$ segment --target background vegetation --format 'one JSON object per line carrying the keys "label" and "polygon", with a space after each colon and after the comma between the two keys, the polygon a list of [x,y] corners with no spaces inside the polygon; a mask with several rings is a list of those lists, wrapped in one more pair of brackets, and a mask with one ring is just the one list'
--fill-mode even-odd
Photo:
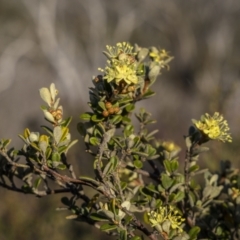
{"label": "background vegetation", "polygon": [[[239,168],[239,107],[239,102],[240,30],[237,24],[240,20],[240,1],[194,1],[172,0],[174,1],[148,0],[117,1],[113,0],[90,0],[86,1],[76,0],[71,1],[61,0],[24,0],[16,1],[0,0],[0,120],[0,138],[12,138],[14,146],[20,146],[21,140],[16,137],[26,127],[40,131],[39,126],[43,121],[42,113],[39,107],[42,103],[37,90],[54,82],[61,93],[61,100],[67,115],[72,115],[75,120],[71,125],[73,139],[81,137],[74,130],[79,119],[79,115],[87,109],[88,94],[87,87],[91,85],[91,76],[99,74],[97,67],[104,67],[105,59],[101,52],[107,44],[113,45],[117,42],[126,41],[144,46],[159,46],[171,51],[175,59],[170,63],[171,71],[165,73],[155,86],[158,94],[144,105],[158,121],[159,139],[173,140],[183,148],[184,142],[182,136],[186,133],[192,118],[198,119],[203,112],[221,111],[229,123],[233,138],[233,144],[210,143],[212,151],[205,154],[200,163],[215,171],[220,163],[215,160],[231,159]],[[1,198],[0,217],[0,229],[1,239],[60,239],[88,239],[94,235],[100,238],[107,237],[87,226],[65,220],[64,213],[54,211],[60,204],[57,196],[38,199],[31,196],[20,195],[0,189]],[[91,174],[92,163],[83,152],[83,145],[80,140],[70,153],[72,161],[81,173]]]}

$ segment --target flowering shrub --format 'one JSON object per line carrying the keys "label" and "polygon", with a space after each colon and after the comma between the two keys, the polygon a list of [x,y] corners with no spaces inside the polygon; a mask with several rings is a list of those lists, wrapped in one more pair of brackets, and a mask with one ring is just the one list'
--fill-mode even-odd
{"label": "flowering shrub", "polygon": [[[155,138],[156,130],[149,132],[148,125],[156,122],[144,108],[134,114],[139,122],[139,127],[133,126],[132,121],[134,109],[137,102],[150,97],[156,94],[150,89],[164,68],[169,68],[168,64],[173,58],[165,51],[154,47],[148,48],[143,48],[123,42],[113,46],[108,46],[104,53],[107,58],[107,67],[98,69],[104,74],[93,78],[94,87],[90,87],[90,111],[82,114],[77,128],[93,161],[94,178],[82,175],[77,177],[67,153],[78,140],[71,140],[71,135],[68,127],[72,118],[63,118],[63,111],[57,89],[53,83],[47,88],[40,88],[40,95],[46,105],[41,108],[45,118],[51,124],[43,127],[45,134],[41,134],[27,129],[19,136],[23,141],[23,146],[20,150],[9,149],[10,139],[2,139],[0,143],[1,164],[0,169],[0,186],[9,190],[42,196],[60,193],[64,195],[61,199],[64,209],[72,213],[66,218],[85,222],[113,236],[113,238],[137,240],[144,239],[172,239],[177,240],[192,239],[237,239],[240,235],[240,181],[239,170],[232,168],[230,162],[226,161],[221,163],[221,170],[217,173],[212,173],[207,169],[201,169],[198,163],[200,153],[209,150],[202,145],[211,140],[218,140],[224,142],[232,142],[227,121],[217,112],[212,115],[206,113],[200,120],[192,120],[193,124],[184,138],[186,143],[185,157],[183,161],[177,156],[181,150],[173,141],[162,141]],[[85,188],[92,188],[96,193],[91,197],[84,192]],[[196,174],[205,180],[205,184],[198,184]],[[183,170],[180,166],[180,161],[184,162]],[[147,164],[151,170],[146,170]]]}

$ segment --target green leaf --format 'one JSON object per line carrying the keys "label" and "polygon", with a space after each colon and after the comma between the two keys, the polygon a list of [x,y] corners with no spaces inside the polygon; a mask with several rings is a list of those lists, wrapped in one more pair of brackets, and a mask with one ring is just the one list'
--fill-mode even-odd
{"label": "green leaf", "polygon": [[68,139],[69,140],[70,140],[68,135],[69,133],[69,128],[65,127],[62,127],[61,131],[62,129],[62,135],[60,141],[61,142],[62,142]]}
{"label": "green leaf", "polygon": [[102,117],[98,115],[94,114],[91,118],[92,121],[98,123],[96,122],[100,122],[104,120],[104,117]]}
{"label": "green leaf", "polygon": [[136,160],[133,162],[134,165],[137,169],[141,169],[143,166],[143,164],[141,160]]}
{"label": "green leaf", "polygon": [[186,194],[182,191],[180,191],[176,193],[174,199],[174,201],[175,203],[180,201],[184,199],[185,195]]}
{"label": "green leaf", "polygon": [[193,156],[198,155],[203,152],[209,151],[209,148],[207,147],[197,147],[199,148],[194,148],[193,151],[192,155],[193,153]]}
{"label": "green leaf", "polygon": [[130,125],[126,125],[124,129],[124,135],[126,138],[130,136],[134,131],[134,129],[133,125],[129,124]]}
{"label": "green leaf", "polygon": [[167,174],[162,174],[161,177],[163,187],[167,190],[168,189],[171,187],[174,181],[174,180],[170,178]]}
{"label": "green leaf", "polygon": [[223,186],[215,186],[213,191],[211,195],[211,198],[214,198],[218,196],[221,192],[223,188]]}
{"label": "green leaf", "polygon": [[53,136],[53,132],[52,129],[48,128],[50,127],[44,126],[40,126],[51,136]]}
{"label": "green leaf", "polygon": [[130,240],[142,240],[142,238],[138,236],[133,236],[135,237],[130,238]]}
{"label": "green leaf", "polygon": [[130,123],[131,123],[131,119],[129,117],[125,116],[123,117],[122,118],[122,123],[126,125]]}
{"label": "green leaf", "polygon": [[59,147],[58,148],[58,153],[61,154],[64,152],[66,152],[68,148],[68,146],[64,145]]}
{"label": "green leaf", "polygon": [[113,167],[113,171],[114,171],[118,164],[119,159],[118,158],[117,156],[114,156],[110,158],[110,162],[111,162]]}
{"label": "green leaf", "polygon": [[192,227],[190,231],[188,233],[190,237],[190,240],[196,240],[197,238],[197,236],[201,229],[199,228],[201,227],[195,226],[193,227]]}
{"label": "green leaf", "polygon": [[199,165],[196,164],[192,166],[189,168],[189,173],[195,172],[196,171],[200,168]]}
{"label": "green leaf", "polygon": [[157,187],[158,191],[161,192],[165,192],[165,190],[161,185],[160,183]]}
{"label": "green leaf", "polygon": [[169,220],[165,220],[162,225],[162,228],[165,233],[169,234],[171,223]]}
{"label": "green leaf", "polygon": [[55,102],[55,98],[58,92],[59,91],[55,88],[55,84],[53,83],[51,83],[50,86],[49,90],[50,88],[50,94],[53,102]]}
{"label": "green leaf", "polygon": [[51,96],[50,92],[48,88],[42,88],[39,90],[40,94],[40,95],[44,102],[45,101],[48,105],[49,106],[51,106],[51,101],[52,103]]}
{"label": "green leaf", "polygon": [[79,179],[83,181],[91,182],[93,184],[97,186],[99,185],[98,181],[97,181],[94,179],[87,176],[80,176]]}
{"label": "green leaf", "polygon": [[184,183],[175,183],[171,188],[169,191],[169,193],[171,193],[175,191],[175,190],[180,188]]}
{"label": "green leaf", "polygon": [[108,162],[104,168],[103,173],[104,177],[105,176],[112,172],[113,166],[111,162]]}
{"label": "green leaf", "polygon": [[58,109],[59,104],[60,100],[60,98],[57,98],[57,99],[54,104],[53,107],[53,109]]}
{"label": "green leaf", "polygon": [[100,130],[99,132],[99,129],[95,127],[93,133],[94,136],[97,137],[102,138],[103,134],[102,134]]}
{"label": "green leaf", "polygon": [[84,113],[80,115],[80,119],[87,121],[90,121],[93,114],[94,113],[90,113],[86,112],[87,113]]}
{"label": "green leaf", "polygon": [[160,157],[160,155],[156,154],[158,155],[155,155],[148,157],[147,161],[148,160],[154,160]]}
{"label": "green leaf", "polygon": [[59,164],[57,167],[57,169],[64,170],[66,169],[66,165],[64,164]]}
{"label": "green leaf", "polygon": [[7,139],[5,140],[4,140],[3,144],[3,148],[5,148],[11,143],[11,139]]}
{"label": "green leaf", "polygon": [[158,132],[159,132],[159,130],[155,130],[151,132],[145,137],[148,138],[154,135]]}
{"label": "green leaf", "polygon": [[117,124],[121,122],[122,120],[122,116],[120,115],[116,115],[108,121],[111,121],[109,122],[116,125]]}
{"label": "green leaf", "polygon": [[90,144],[94,146],[98,146],[100,144],[100,140],[99,139],[95,137],[91,137],[89,140]]}
{"label": "green leaf", "polygon": [[172,160],[171,162],[171,166],[172,172],[176,172],[174,171],[178,170],[179,164],[180,163],[176,160]]}
{"label": "green leaf", "polygon": [[118,139],[119,138],[114,137],[113,136],[111,140],[113,140],[121,149],[125,147],[124,146]]}
{"label": "green leaf", "polygon": [[49,159],[51,155],[52,151],[52,149],[51,148],[47,148],[45,155],[46,155],[46,159]]}
{"label": "green leaf", "polygon": [[56,145],[58,145],[58,143],[59,143],[62,136],[62,130],[61,126],[56,126],[53,130],[53,134],[55,142],[56,142]]}
{"label": "green leaf", "polygon": [[133,142],[134,140],[134,146],[133,144],[132,149],[134,147],[135,148],[139,147],[138,146],[141,142],[141,138],[139,136],[135,136],[137,137],[134,137]]}
{"label": "green leaf", "polygon": [[75,145],[78,141],[76,138],[75,140],[74,140],[68,145],[66,150],[65,153],[67,153],[70,148]]}
{"label": "green leaf", "polygon": [[60,162],[61,161],[61,157],[59,153],[58,152],[54,152],[52,155],[52,156],[51,160],[55,162]]}
{"label": "green leaf", "polygon": [[135,151],[131,151],[132,154],[134,154],[144,157],[148,157],[148,154],[143,152]]}
{"label": "green leaf", "polygon": [[30,131],[27,127],[24,131],[24,137],[25,139],[29,137],[30,135]]}
{"label": "green leaf", "polygon": [[117,229],[119,227],[117,225],[109,224],[106,223],[106,224],[101,225],[100,229],[103,231],[109,231]]}
{"label": "green leaf", "polygon": [[105,216],[102,215],[98,213],[92,213],[90,216],[91,219],[97,221],[109,221],[109,219]]}
{"label": "green leaf", "polygon": [[146,120],[148,121],[144,121],[145,126],[146,125],[151,124],[153,124],[157,122],[156,120]]}
{"label": "green leaf", "polygon": [[169,196],[168,201],[171,202],[174,200],[175,196],[174,192],[173,194],[172,192]]}
{"label": "green leaf", "polygon": [[25,144],[29,145],[29,142],[25,139],[23,135],[19,134],[18,137],[22,138],[20,139],[23,140]]}
{"label": "green leaf", "polygon": [[127,112],[132,112],[134,110],[135,106],[134,104],[128,104],[125,109],[126,109]]}
{"label": "green leaf", "polygon": [[189,191],[188,196],[188,197],[191,207],[194,207],[196,200],[196,198],[193,192],[191,191]]}
{"label": "green leaf", "polygon": [[99,101],[98,104],[102,110],[106,110],[105,103],[101,101]]}
{"label": "green leaf", "polygon": [[151,156],[154,156],[156,153],[157,152],[156,149],[149,144],[147,144],[146,146],[145,153],[146,151],[149,157]]}
{"label": "green leaf", "polygon": [[[119,236],[120,237],[119,240],[128,240],[127,231],[125,230],[121,230]],[[131,237],[131,239],[132,239],[132,238]]]}
{"label": "green leaf", "polygon": [[104,214],[107,218],[111,220],[114,219],[114,215],[113,212],[112,212],[108,210],[101,209],[100,212],[100,213]]}
{"label": "green leaf", "polygon": [[156,186],[152,184],[149,184],[149,185],[144,188],[148,190],[150,190],[148,191],[158,194],[160,193],[156,190]]}
{"label": "green leaf", "polygon": [[124,97],[126,98],[123,98],[118,101],[121,106],[123,106],[121,105],[129,102],[132,102],[132,98],[128,97]]}
{"label": "green leaf", "polygon": [[155,91],[154,93],[153,91],[149,89],[143,96],[142,99],[146,99],[151,97],[155,95]]}
{"label": "green leaf", "polygon": [[165,168],[168,173],[172,173],[171,161],[169,160],[164,160],[163,163]]}
{"label": "green leaf", "polygon": [[68,127],[72,120],[72,117],[68,117],[67,119],[61,122],[61,126],[66,127]]}
{"label": "green leaf", "polygon": [[41,150],[36,144],[37,143],[30,143],[31,146],[38,151],[42,151]]}

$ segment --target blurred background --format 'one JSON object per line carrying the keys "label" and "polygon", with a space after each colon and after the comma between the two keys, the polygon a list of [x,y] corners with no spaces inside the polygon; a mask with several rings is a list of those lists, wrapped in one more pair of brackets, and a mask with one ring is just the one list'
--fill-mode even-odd
{"label": "blurred background", "polygon": [[[88,109],[88,87],[92,86],[91,80],[93,75],[99,74],[97,68],[105,66],[106,59],[102,53],[106,45],[114,45],[118,42],[125,41],[145,47],[155,46],[165,48],[175,59],[170,63],[171,71],[163,71],[153,89],[158,93],[154,98],[138,103],[138,107],[147,107],[158,122],[154,127],[159,129],[158,139],[173,140],[184,150],[183,135],[187,134],[192,118],[197,119],[206,112],[212,114],[216,111],[221,112],[229,122],[233,138],[232,145],[213,142],[207,144],[212,150],[202,156],[201,165],[208,167],[213,171],[217,171],[220,160],[230,159],[235,167],[239,167],[240,119],[240,1],[234,0],[190,1],[178,0],[167,1],[161,0],[70,0],[0,0],[0,138],[11,138],[15,147],[20,148],[23,142],[16,136],[27,127],[32,131],[40,131],[40,125],[45,123],[40,107],[43,103],[39,96],[39,88],[48,87],[53,81],[59,90],[65,116],[73,116],[71,127],[73,138],[79,138],[79,144],[75,146],[69,158],[74,163],[77,174],[91,175],[92,160],[85,155],[80,136],[75,131],[80,114]],[[1,198],[0,211],[0,240],[38,240],[93,239],[107,239],[109,238],[85,224],[65,220],[66,212],[55,212],[55,208],[61,206],[58,195],[39,199],[0,189]]]}

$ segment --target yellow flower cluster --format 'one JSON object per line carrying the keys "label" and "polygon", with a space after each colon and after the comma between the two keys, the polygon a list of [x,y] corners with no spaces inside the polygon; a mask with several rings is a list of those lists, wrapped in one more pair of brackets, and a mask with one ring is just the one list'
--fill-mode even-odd
{"label": "yellow flower cluster", "polygon": [[124,81],[127,85],[133,84],[137,84],[138,82],[138,78],[136,74],[136,70],[134,64],[128,64],[125,62],[123,61],[114,60],[110,61],[107,61],[110,66],[107,66],[104,70],[99,68],[99,70],[105,73],[104,79],[108,80],[106,81],[108,82],[115,81],[118,86],[121,81]]}
{"label": "yellow flower cluster", "polygon": [[172,229],[178,229],[181,233],[183,230],[181,226],[185,219],[181,217],[179,211],[172,206],[162,206],[157,209],[157,211],[152,211],[148,212],[148,219],[152,227],[156,226],[157,225],[162,224],[166,221],[169,221]]}
{"label": "yellow flower cluster", "polygon": [[109,82],[114,81],[118,86],[121,82],[125,82],[126,85],[134,84],[134,85],[138,83],[137,68],[136,62],[135,61],[135,57],[136,53],[133,52],[133,47],[129,44],[125,42],[121,43],[117,43],[116,47],[114,46],[107,46],[107,48],[108,52],[104,52],[105,54],[110,59],[107,61],[108,65],[103,69],[99,68],[98,70],[99,70],[105,73],[104,79],[106,79],[108,83]]}
{"label": "yellow flower cluster", "polygon": [[149,54],[150,58],[152,58],[153,61],[159,64],[161,68],[165,68],[165,66],[168,70],[169,69],[169,65],[167,64],[174,58],[170,56],[169,56],[168,52],[165,50],[164,49],[160,50],[156,49],[158,48],[152,47]]}
{"label": "yellow flower cluster", "polygon": [[232,138],[230,135],[229,131],[230,129],[226,120],[225,121],[222,115],[221,115],[217,112],[215,112],[213,116],[211,116],[207,113],[204,115],[202,115],[200,120],[198,121],[197,121],[193,119],[192,121],[197,129],[210,139],[217,140],[224,142],[232,142]]}

